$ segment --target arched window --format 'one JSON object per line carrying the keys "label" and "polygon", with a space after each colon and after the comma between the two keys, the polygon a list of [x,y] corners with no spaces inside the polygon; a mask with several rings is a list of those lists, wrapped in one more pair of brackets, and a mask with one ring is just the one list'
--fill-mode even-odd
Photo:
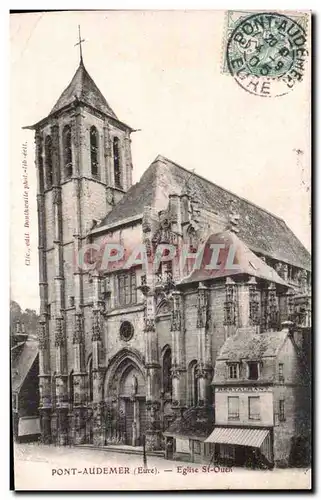
{"label": "arched window", "polygon": [[73,374],[73,369],[70,373],[69,378],[69,405],[71,409],[73,407],[74,399],[74,391]]}
{"label": "arched window", "polygon": [[189,392],[190,398],[189,396],[190,404],[193,406],[197,406],[198,402],[198,382],[196,370],[197,370],[197,360],[194,360],[189,364],[188,373]]}
{"label": "arched window", "polygon": [[120,138],[116,137],[113,140],[113,148],[114,168],[114,175],[115,187],[121,188],[121,179],[120,158],[120,154],[119,139]]}
{"label": "arched window", "polygon": [[171,394],[172,392],[172,380],[171,376],[172,356],[171,349],[168,347],[165,352],[163,356],[163,390],[165,394],[167,393]]}
{"label": "arched window", "polygon": [[38,173],[39,187],[39,191],[42,192],[43,192],[44,188],[44,178],[43,165],[42,146],[42,140],[40,144],[38,147],[38,154],[37,152],[38,158]]}
{"label": "arched window", "polygon": [[66,125],[63,130],[63,155],[64,173],[66,178],[71,178],[73,169],[72,164],[72,155],[71,134],[71,127],[68,125]]}
{"label": "arched window", "polygon": [[52,409],[55,410],[56,406],[56,372],[54,372],[51,376],[51,395]]}
{"label": "arched window", "polygon": [[93,400],[93,362],[91,357],[88,363],[88,396],[89,402],[92,402]]}
{"label": "arched window", "polygon": [[51,136],[47,135],[45,141],[45,160],[46,176],[47,188],[51,187],[53,183],[53,171],[52,150],[52,141]]}
{"label": "arched window", "polygon": [[90,144],[91,164],[91,174],[94,176],[98,176],[98,134],[97,130],[95,126],[92,126],[90,130]]}

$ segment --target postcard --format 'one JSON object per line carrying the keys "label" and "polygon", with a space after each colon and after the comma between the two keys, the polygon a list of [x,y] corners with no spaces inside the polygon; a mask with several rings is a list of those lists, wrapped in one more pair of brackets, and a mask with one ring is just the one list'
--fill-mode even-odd
{"label": "postcard", "polygon": [[11,291],[10,318],[12,440],[14,453],[14,489],[18,491],[215,490],[309,490],[311,486],[311,244],[311,12],[305,11],[236,10],[145,10],[20,12],[10,14],[11,74],[10,117],[11,158]]}

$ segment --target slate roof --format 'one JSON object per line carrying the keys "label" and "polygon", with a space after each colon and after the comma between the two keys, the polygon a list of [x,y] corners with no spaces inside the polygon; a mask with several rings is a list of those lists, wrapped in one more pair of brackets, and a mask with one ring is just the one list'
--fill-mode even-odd
{"label": "slate roof", "polygon": [[187,184],[194,197],[199,200],[200,206],[215,212],[228,221],[232,199],[234,203],[234,210],[240,215],[238,236],[247,246],[253,250],[305,269],[310,269],[310,254],[281,218],[274,215],[252,203],[236,195],[164,157],[159,155],[145,172],[138,183],[134,184],[109,214],[101,222],[100,227],[114,223],[123,219],[142,214],[145,206],[153,206],[159,210],[167,208],[169,194],[180,194]]}
{"label": "slate roof", "polygon": [[[210,279],[214,279],[243,274],[267,280],[281,285],[288,286],[286,282],[282,279],[274,269],[266,264],[263,260],[258,257],[240,240],[236,234],[229,231],[224,232],[211,235],[206,242],[201,265],[188,276],[181,281],[180,284],[203,281]],[[210,264],[212,256],[212,250],[211,245],[220,244],[224,245],[219,254],[217,267],[220,269],[205,269]],[[234,261],[229,264],[228,257],[230,251]],[[240,267],[234,270],[230,264]]]}
{"label": "slate roof", "polygon": [[244,331],[228,338],[227,339],[221,349],[217,358],[217,361],[223,360],[236,361],[249,359],[254,360],[259,360],[265,357],[273,357],[277,355],[279,350],[283,345],[288,335],[288,330],[276,332],[266,332],[263,334],[250,334],[244,335]]}
{"label": "slate roof", "polygon": [[203,440],[209,436],[213,429],[214,425],[214,412],[212,408],[198,407],[194,407],[185,411],[182,417],[175,420],[163,434],[166,436],[178,436]]}
{"label": "slate roof", "polygon": [[27,340],[24,345],[24,346],[20,355],[12,361],[12,392],[19,392],[27,375],[31,368],[38,354],[38,345],[37,341],[33,340]]}
{"label": "slate roof", "polygon": [[75,98],[99,110],[105,114],[117,120],[117,116],[107,102],[105,98],[87,71],[82,61],[81,61],[77,70],[70,83],[63,92],[54,106],[50,113],[50,115],[56,112],[75,101]]}

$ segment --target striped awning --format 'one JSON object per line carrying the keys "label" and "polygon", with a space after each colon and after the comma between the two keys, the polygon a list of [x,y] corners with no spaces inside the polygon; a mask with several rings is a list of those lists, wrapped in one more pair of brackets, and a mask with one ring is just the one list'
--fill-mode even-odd
{"label": "striped awning", "polygon": [[260,448],[263,443],[265,439],[269,434],[269,430],[263,429],[230,428],[216,427],[211,434],[204,442],[236,445]]}
{"label": "striped awning", "polygon": [[41,432],[40,425],[40,421],[39,417],[21,417],[19,418],[18,429],[18,436],[20,437],[29,435],[33,435],[40,434]]}

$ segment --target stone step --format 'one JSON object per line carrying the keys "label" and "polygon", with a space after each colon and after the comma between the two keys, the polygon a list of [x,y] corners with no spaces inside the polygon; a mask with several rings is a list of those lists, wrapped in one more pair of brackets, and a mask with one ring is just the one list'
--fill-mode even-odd
{"label": "stone step", "polygon": [[[125,446],[119,445],[111,445],[101,446],[90,444],[81,444],[79,445],[74,445],[78,448],[96,450],[104,452],[109,452],[107,451],[118,453],[129,454],[143,456],[143,451],[142,447],[134,447],[123,445]],[[145,452],[147,456],[156,456],[164,458],[165,452],[162,450],[156,450],[152,451]]]}

